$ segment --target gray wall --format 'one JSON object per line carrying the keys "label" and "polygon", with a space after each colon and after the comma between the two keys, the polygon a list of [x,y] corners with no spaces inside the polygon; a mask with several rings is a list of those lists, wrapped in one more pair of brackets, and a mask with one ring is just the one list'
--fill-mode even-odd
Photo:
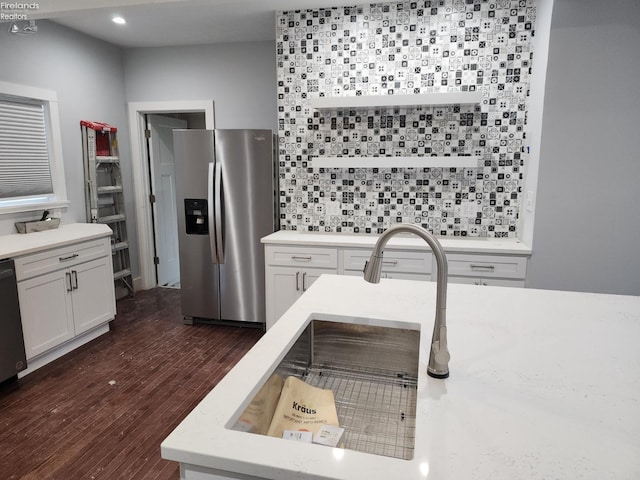
{"label": "gray wall", "polygon": [[[126,161],[130,150],[128,136],[122,56],[121,49],[51,22],[38,20],[38,33],[27,36],[6,34],[3,23],[0,35],[0,80],[52,90],[57,93],[60,119],[63,157],[68,197],[71,203],[68,209],[62,211],[62,223],[86,222],[84,194],[84,181],[81,134],[79,120],[84,119],[106,122],[117,126],[120,152],[122,158],[129,237],[135,236],[135,227],[130,163]],[[33,213],[0,216],[0,235],[15,233],[14,221],[35,218]],[[132,242],[132,257],[137,259],[135,242]]]}
{"label": "gray wall", "polygon": [[640,73],[640,6],[636,0],[556,0],[553,11],[543,120],[541,153],[532,255],[528,270],[527,286],[537,288],[640,295],[640,220],[638,190],[640,178],[640,135],[637,118],[640,111],[640,96],[636,90]]}
{"label": "gray wall", "polygon": [[275,131],[277,127],[276,110],[276,93],[275,48],[274,41],[175,47],[147,48],[133,48],[124,50],[124,64],[127,102],[213,99],[215,103],[215,128],[267,128]]}
{"label": "gray wall", "polygon": [[[125,50],[48,21],[38,21],[38,33],[30,36],[14,36],[0,33],[0,80],[57,91],[60,116],[66,186],[71,206],[62,212],[62,223],[85,222],[84,184],[80,119],[86,119],[106,122],[119,127],[118,138],[122,162],[132,266],[135,277],[139,274],[134,201],[134,186],[128,135],[127,101],[152,101],[210,99],[215,101],[216,127],[224,128],[277,128],[275,88],[275,47],[272,42],[208,45],[190,47],[135,49]],[[0,215],[0,235],[15,233],[14,222],[34,218],[39,214],[33,213]]]}

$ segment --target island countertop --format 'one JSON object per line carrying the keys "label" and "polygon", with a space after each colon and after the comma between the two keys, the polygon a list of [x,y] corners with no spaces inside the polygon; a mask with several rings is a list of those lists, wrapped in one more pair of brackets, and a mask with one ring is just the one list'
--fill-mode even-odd
{"label": "island countertop", "polygon": [[[640,473],[640,297],[452,284],[448,285],[447,316],[451,375],[447,380],[434,379],[425,375],[435,309],[435,283],[384,279],[378,284],[369,284],[359,277],[322,275],[163,442],[162,457],[183,463],[182,479],[230,478],[257,479],[435,479],[440,480],[587,479],[638,480]],[[240,432],[228,429],[311,318],[377,324],[421,330],[414,459],[403,460]]]}

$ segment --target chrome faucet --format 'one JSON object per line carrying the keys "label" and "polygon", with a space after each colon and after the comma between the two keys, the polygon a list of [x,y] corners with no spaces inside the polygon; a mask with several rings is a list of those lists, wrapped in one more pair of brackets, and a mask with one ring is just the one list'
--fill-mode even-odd
{"label": "chrome faucet", "polygon": [[383,250],[390,238],[399,233],[412,233],[422,238],[430,247],[436,259],[437,271],[436,313],[427,372],[429,376],[436,378],[447,378],[449,374],[448,364],[450,356],[447,346],[446,321],[447,260],[442,246],[434,236],[422,228],[412,224],[395,224],[380,235],[369,260],[365,265],[364,278],[369,283],[379,283],[383,259]]}

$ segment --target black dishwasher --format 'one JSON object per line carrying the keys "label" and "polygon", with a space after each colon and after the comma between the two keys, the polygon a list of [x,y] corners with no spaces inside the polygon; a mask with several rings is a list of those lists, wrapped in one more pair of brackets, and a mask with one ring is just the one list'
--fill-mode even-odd
{"label": "black dishwasher", "polygon": [[13,260],[0,260],[0,382],[7,380],[26,368],[26,359],[23,336],[14,264]]}

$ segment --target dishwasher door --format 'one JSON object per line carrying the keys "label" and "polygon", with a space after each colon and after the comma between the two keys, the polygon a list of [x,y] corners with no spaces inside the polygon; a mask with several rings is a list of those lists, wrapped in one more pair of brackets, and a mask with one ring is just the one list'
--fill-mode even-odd
{"label": "dishwasher door", "polygon": [[27,367],[17,288],[14,264],[13,260],[0,260],[0,376],[0,382],[15,376]]}

